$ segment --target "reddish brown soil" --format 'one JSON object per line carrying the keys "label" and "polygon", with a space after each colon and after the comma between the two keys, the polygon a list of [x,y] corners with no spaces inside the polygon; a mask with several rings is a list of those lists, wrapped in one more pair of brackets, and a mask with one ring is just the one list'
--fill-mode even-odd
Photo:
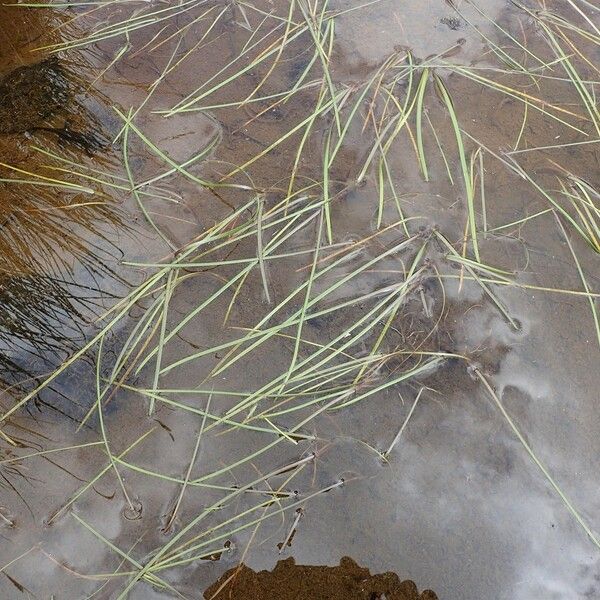
{"label": "reddish brown soil", "polygon": [[437,600],[436,594],[428,589],[419,594],[416,584],[409,580],[401,581],[395,573],[388,572],[371,576],[369,569],[361,567],[350,558],[344,556],[337,567],[296,565],[294,559],[290,558],[278,562],[273,571],[261,571],[257,573],[243,564],[226,572],[221,578],[204,592],[205,600],[405,600]]}

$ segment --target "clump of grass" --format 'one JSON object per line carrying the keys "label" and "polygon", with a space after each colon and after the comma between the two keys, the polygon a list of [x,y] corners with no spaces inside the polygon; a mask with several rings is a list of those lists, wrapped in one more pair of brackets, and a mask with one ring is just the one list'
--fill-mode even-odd
{"label": "clump of grass", "polygon": [[[127,229],[121,211],[111,197],[105,194],[98,181],[82,180],[75,171],[41,163],[50,152],[45,152],[31,162],[31,170],[6,164],[0,165],[5,175],[0,181],[0,294],[2,301],[0,312],[0,340],[2,350],[0,362],[7,371],[13,371],[17,377],[27,372],[28,368],[19,357],[24,353],[34,359],[48,357],[52,353],[61,360],[77,349],[85,337],[84,329],[104,310],[104,303],[112,293],[104,290],[109,280],[113,287],[127,284],[111,265],[121,253],[109,240],[110,230]],[[61,171],[61,179],[54,176],[56,169]]]}

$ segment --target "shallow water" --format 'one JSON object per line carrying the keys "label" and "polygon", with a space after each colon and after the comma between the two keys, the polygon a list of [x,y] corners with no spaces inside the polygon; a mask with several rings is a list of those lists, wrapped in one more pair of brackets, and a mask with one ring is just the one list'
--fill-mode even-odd
{"label": "shallow water", "polygon": [[[598,136],[575,88],[558,69],[536,79],[506,67],[514,59],[534,70],[553,56],[532,16],[505,1],[415,3],[383,1],[366,6],[339,0],[330,60],[331,87],[354,94],[340,103],[347,116],[358,90],[390,59],[386,82],[413,64],[429,64],[450,94],[468,152],[484,148],[473,160],[481,263],[502,271],[472,271],[449,258],[444,239],[461,254],[469,227],[467,199],[453,128],[440,88],[430,79],[424,94],[423,135],[429,182],[419,170],[416,120],[393,141],[383,166],[391,174],[381,199],[378,163],[361,172],[393,103],[391,96],[367,94],[328,173],[332,246],[327,245],[325,214],[310,209],[323,195],[322,149],[336,122],[330,111],[315,120],[297,165],[298,133],[272,145],[316,109],[319,86],[308,85],[276,107],[266,100],[238,107],[205,108],[288,91],[308,64],[309,33],[289,42],[273,70],[267,60],[189,106],[195,110],[166,118],[163,112],[227,78],[218,71],[238,55],[237,69],[270,45],[258,34],[284,35],[288,3],[183,3],[184,10],[156,24],[57,53],[69,92],[64,106],[19,116],[31,122],[0,135],[1,162],[71,184],[70,189],[6,183],[0,191],[0,212],[20,225],[13,239],[42,241],[32,253],[2,259],[2,364],[7,388],[1,400],[4,413],[100,329],[100,316],[160,265],[254,197],[260,198],[231,224],[232,231],[248,220],[261,234],[237,240],[179,271],[166,318],[134,365],[119,372],[126,387],[110,387],[100,422],[96,411],[79,427],[135,326],[164,289],[166,278],[129,310],[104,339],[96,373],[97,345],[6,420],[1,451],[2,597],[119,598],[136,570],[198,535],[196,555],[152,572],[163,579],[163,589],[142,580],[127,590],[130,598],[202,597],[203,591],[241,561],[254,570],[272,569],[280,558],[292,555],[298,564],[336,566],[345,555],[374,572],[392,571],[445,599],[567,599],[600,597],[599,514],[597,459],[600,449],[597,407],[599,340],[576,260],[592,293],[599,288],[598,256],[562,215],[562,226],[552,212],[510,225],[554,206],[542,192],[563,203],[560,184],[579,176],[592,190],[600,190]],[[165,8],[162,3],[123,4],[114,10],[3,8],[0,17],[0,76],[46,59],[48,52],[30,49],[80,38],[111,22]],[[295,353],[296,326],[287,326],[216,374],[236,341],[305,281],[315,267],[310,298],[324,297],[306,314],[299,351]],[[297,166],[295,190],[306,187],[290,211],[305,207],[296,232],[264,260],[265,285],[258,266],[239,280],[244,263],[277,242],[276,209]],[[333,340],[342,351],[321,368],[323,380],[284,379],[292,361],[302,362]],[[381,312],[354,341],[343,333],[364,320],[411,272],[417,270],[393,314]],[[216,425],[202,413],[220,417],[266,385],[268,390],[255,408],[238,414],[255,430]],[[576,37],[581,78],[596,80],[600,44]],[[162,373],[155,387],[153,354],[141,370],[136,367],[155,345],[162,326],[171,337],[161,353]],[[348,359],[366,360],[367,375],[353,388],[356,368],[343,375],[325,369]],[[280,324],[302,310],[305,293],[301,291],[268,322]],[[591,25],[561,5],[545,4],[581,27],[599,27],[599,12],[589,12]],[[587,533],[526,450],[527,445],[589,529]],[[199,315],[180,325],[195,308],[232,280],[243,282],[215,298]],[[411,85],[404,76],[393,89],[399,103],[419,84],[420,70]],[[133,121],[137,129],[119,136],[125,114],[141,106]],[[144,390],[163,389],[151,417]],[[68,122],[80,137],[67,139],[50,130]],[[19,221],[12,213],[28,202],[35,218]],[[101,142],[90,149],[73,141],[91,133]],[[354,404],[328,407],[336,391]],[[496,91],[473,76],[484,76],[506,87]],[[208,189],[200,179],[237,185]],[[319,261],[313,268],[317,232],[321,229]],[[318,79],[319,59],[304,83]],[[374,344],[382,359],[368,364]],[[114,457],[108,458],[102,430]]]}

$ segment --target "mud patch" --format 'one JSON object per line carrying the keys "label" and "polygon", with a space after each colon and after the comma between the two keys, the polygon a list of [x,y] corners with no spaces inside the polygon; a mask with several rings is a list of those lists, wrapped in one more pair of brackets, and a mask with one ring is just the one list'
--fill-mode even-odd
{"label": "mud patch", "polygon": [[57,57],[53,56],[38,63],[17,68],[0,80],[0,95],[3,99],[0,103],[0,133],[4,134],[24,132],[44,125],[47,118],[58,112],[68,99],[66,80]]}
{"label": "mud patch", "polygon": [[369,569],[361,567],[349,557],[343,557],[337,567],[296,565],[293,557],[278,562],[272,572],[264,571],[256,572],[243,564],[228,571],[204,593],[204,599],[209,600],[289,600],[300,598],[304,600],[437,600],[437,595],[429,589],[419,594],[416,584],[409,580],[401,581],[397,574],[389,572],[372,576]]}

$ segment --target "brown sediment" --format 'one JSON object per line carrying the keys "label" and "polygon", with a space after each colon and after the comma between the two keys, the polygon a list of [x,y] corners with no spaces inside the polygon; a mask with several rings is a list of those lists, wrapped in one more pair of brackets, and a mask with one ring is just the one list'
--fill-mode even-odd
{"label": "brown sediment", "polygon": [[44,54],[36,49],[41,46],[52,43],[60,39],[61,34],[57,28],[61,20],[59,13],[55,11],[43,9],[31,11],[23,11],[4,2],[0,7],[0,63],[0,75],[4,75],[14,69],[38,62],[44,58]]}
{"label": "brown sediment", "polygon": [[228,571],[204,592],[204,600],[437,600],[437,596],[431,589],[419,593],[415,582],[408,580],[401,581],[397,574],[390,572],[372,575],[369,569],[361,567],[349,557],[343,557],[337,567],[296,565],[294,558],[280,560],[272,571],[255,571],[243,564]]}
{"label": "brown sediment", "polygon": [[43,126],[48,126],[48,120],[64,107],[69,97],[67,79],[57,56],[52,56],[39,62],[17,68],[0,79],[0,134],[22,133]]}
{"label": "brown sediment", "polygon": [[81,86],[68,71],[55,54],[36,62],[16,68],[0,78],[0,148],[8,146],[16,156],[10,157],[13,162],[19,160],[18,145],[10,135],[42,133],[55,135],[61,143],[71,150],[82,150],[91,155],[104,146],[108,147],[108,141],[99,121],[77,98],[77,94],[81,92]]}

